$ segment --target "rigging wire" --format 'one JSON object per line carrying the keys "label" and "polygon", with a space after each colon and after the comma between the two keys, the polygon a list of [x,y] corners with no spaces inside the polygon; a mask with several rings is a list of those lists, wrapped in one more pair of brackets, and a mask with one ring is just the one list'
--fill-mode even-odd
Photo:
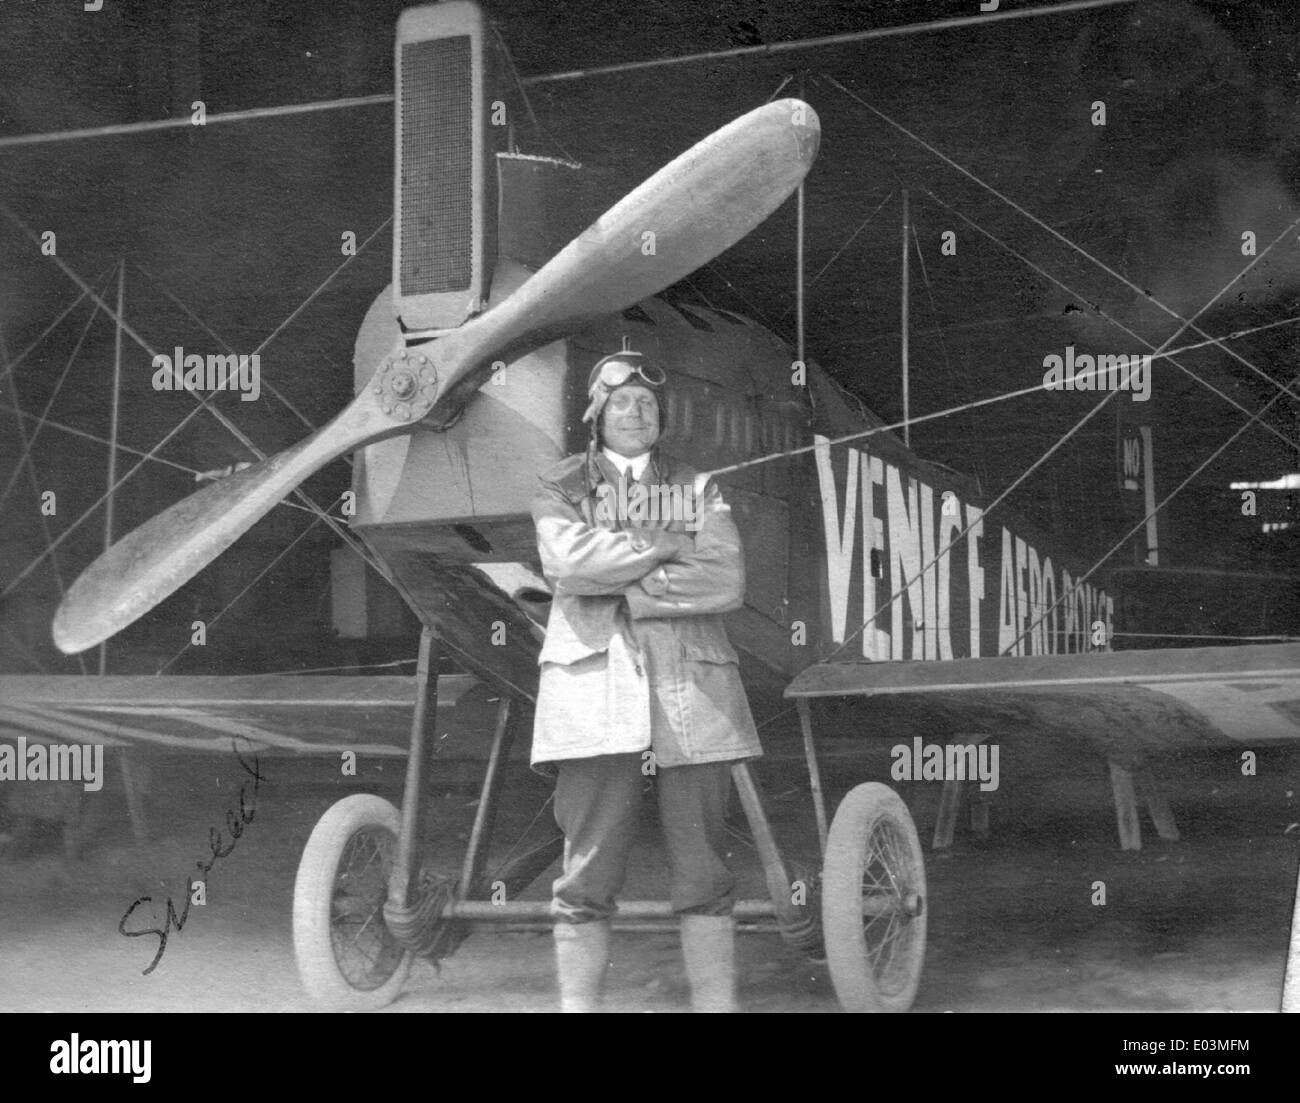
{"label": "rigging wire", "polygon": [[[303,539],[315,529],[322,519],[322,515],[316,515],[293,540],[284,547],[263,569],[211,618],[205,618],[206,625],[210,627],[218,622],[224,615],[289,553]],[[181,657],[194,644],[190,641],[183,645],[179,651],[155,672],[160,676]],[[331,510],[343,500],[341,496],[330,505]]]}
{"label": "rigging wire", "polygon": [[[969,179],[1093,264],[1151,302],[1182,325],[1178,332],[1189,328],[1202,337],[1210,336],[1143,289],[992,186],[850,90],[833,77],[826,76],[830,84]],[[1299,217],[1257,255],[1193,317],[1201,315],[1238,280],[1248,272],[1284,238],[1291,234],[1300,224]],[[1222,350],[1275,387],[1281,388],[1282,384],[1235,351],[1226,348]]]}
{"label": "rigging wire", "polygon": [[379,234],[391,226],[393,217],[389,215],[357,248],[355,254],[347,256],[297,308],[258,345],[254,352],[259,353],[322,293],[329,284],[353,261],[360,255]]}
{"label": "rigging wire", "polygon": [[920,23],[876,28],[799,40],[740,47],[567,71],[525,78],[525,84],[555,83],[625,72],[738,57],[769,56],[797,50],[831,47],[865,41],[917,34],[996,22],[1110,7],[1131,3],[1136,0],[1072,0],[1068,2],[1024,9],[990,12],[972,16],[956,17]]}
{"label": "rigging wire", "polygon": [[[13,644],[18,654],[36,668],[41,674],[50,674],[49,670],[32,652],[31,648],[17,638],[4,620],[0,620],[0,630]],[[82,662],[82,674],[87,674],[84,663],[84,656]]]}
{"label": "rigging wire", "polygon": [[[74,427],[48,417],[43,417],[23,411],[0,400],[0,410],[11,412],[29,420],[35,420],[41,425],[108,447],[115,447],[121,451],[193,476],[196,482],[206,473],[190,466],[123,444],[119,441],[115,446],[106,438]],[[280,503],[284,507],[316,516],[315,511],[301,504],[286,500]]]}
{"label": "rigging wire", "polygon": [[777,325],[767,318],[763,311],[744,295],[717,266],[716,262],[708,262],[702,267],[716,276],[725,284],[742,304],[764,325],[775,334],[777,330]]}
{"label": "rigging wire", "polygon": [[[920,246],[916,228],[916,215],[913,211],[911,229],[911,237],[923,276],[923,281],[929,306],[936,323],[935,329],[945,367],[949,377],[954,375],[953,365],[946,346],[943,328],[941,324],[942,318],[938,310],[923,253]],[[974,457],[978,468],[978,481],[981,488],[990,482],[982,453]],[[975,392],[975,385],[968,366],[963,359],[961,365],[968,395]],[[978,425],[972,411],[968,420],[972,438],[979,437]]]}
{"label": "rigging wire", "polygon": [[389,669],[405,666],[413,666],[418,663],[418,659],[404,659],[380,663],[362,664],[351,664],[339,666],[260,672],[258,676],[269,677],[284,675],[302,675],[328,673],[333,673],[349,670],[360,670],[358,671]]}
{"label": "rigging wire", "polygon": [[[1065,3],[961,17],[798,40],[671,57],[518,78],[521,86],[569,81],[619,72],[659,68],[722,58],[783,53],[978,25],[1135,3],[1137,0],[1075,0]],[[187,116],[44,133],[0,136],[0,149],[190,127],[195,126],[192,116]],[[349,108],[394,104],[395,96],[392,92],[369,95],[206,114],[204,125],[250,121]]]}
{"label": "rigging wire", "polygon": [[[367,546],[344,525],[327,514],[321,516],[338,538],[355,552],[383,578],[389,579],[389,575],[370,552]],[[173,302],[193,320],[220,346],[233,355],[234,349],[220,337],[190,308],[137,264],[138,268]],[[313,432],[318,429],[278,388],[267,381],[263,381],[264,387]],[[296,494],[311,512],[316,512],[315,504],[304,494]],[[350,454],[341,457],[350,466],[354,466]],[[241,439],[240,442],[251,449],[251,443]],[[269,342],[269,338],[259,346],[259,350]],[[264,458],[256,449],[252,449],[260,458]]]}
{"label": "rigging wire", "polygon": [[921,566],[911,578],[905,578],[903,583],[871,617],[867,619],[832,652],[823,661],[830,662],[871,625],[919,580],[923,580],[927,571],[937,564],[977,524],[982,524],[984,518],[1085,425],[1094,416],[1099,412],[1120,392],[1115,390],[1107,393],[1106,397],[1097,403],[994,499],[981,509],[979,517],[969,523],[951,539],[948,545]]}
{"label": "rigging wire", "polygon": [[[497,878],[505,869],[515,855],[522,843],[550,806],[555,796],[555,790],[552,789],[533,817],[516,839],[514,843],[497,865],[493,872],[487,875],[489,880]],[[521,860],[541,851],[550,844],[550,840],[546,840],[523,854]]]}
{"label": "rigging wire", "polygon": [[511,52],[496,22],[492,20],[490,23],[495,39],[506,62],[512,79],[518,91],[535,131],[558,150],[567,161],[577,164],[575,159],[564,146],[547,128],[542,125],[536,115],[530,98],[522,81]]}
{"label": "rigging wire", "polygon": [[251,121],[366,106],[393,104],[396,97],[391,93],[256,108],[217,113],[205,113],[203,124],[195,124],[192,115],[133,123],[115,124],[36,134],[0,136],[0,149],[30,146],[58,142],[117,136],[228,123]]}
{"label": "rigging wire", "polygon": [[[1045,9],[1035,9],[1019,12],[1012,12],[1002,13],[996,18],[1018,18],[1036,14],[1047,14],[1065,10],[1069,10],[1085,8],[1111,6],[1111,4],[1118,3],[1128,2],[1128,0],[1108,0],[1108,2],[1100,3],[1085,3],[1058,5],[1053,8]],[[913,34],[917,30],[934,29],[954,25],[961,25],[967,23],[983,22],[988,21],[996,21],[994,16],[991,12],[990,14],[978,17],[971,17],[968,19],[956,20],[940,21],[930,24],[921,25],[912,29]],[[945,416],[953,412],[965,409],[972,409],[977,406],[986,404],[986,402],[993,401],[1001,401],[1008,397],[1014,397],[1018,395],[1030,393],[1039,389],[1039,386],[1035,386],[1016,392],[1011,392],[1011,394],[1006,396],[999,396],[990,400],[982,400],[979,402],[966,404],[962,406],[953,408],[951,411],[946,411],[931,415],[926,415],[926,417]],[[720,469],[717,474],[723,473],[726,471],[735,470],[744,467],[752,465],[752,463],[763,462],[766,460],[781,458],[786,455],[790,455],[799,453],[809,451],[818,446],[815,445],[809,448],[796,449],[786,453],[780,453],[743,464],[734,465],[730,468]],[[1236,355],[1235,353],[1223,346],[1222,341],[1223,343],[1224,338],[1211,338],[1202,331],[1188,322],[1184,322],[1183,329],[1191,328],[1203,336],[1207,336],[1207,340],[1196,345],[1187,346],[1187,348],[1192,348],[1201,347],[1204,345],[1213,344],[1219,346],[1223,351],[1227,352],[1231,355]],[[606,69],[598,70],[592,70],[585,74],[576,74],[572,73],[568,74],[556,74],[549,78],[534,78],[530,79],[529,83],[534,83],[539,82],[544,79],[571,79],[575,76],[580,75],[594,75],[601,72],[616,71],[619,67],[607,67]],[[711,57],[720,56],[718,53],[708,55],[695,55],[688,57],[673,59],[666,59],[661,62],[652,62],[638,63],[638,67],[647,67],[648,65],[659,64],[676,64],[705,57]],[[869,37],[883,37],[889,34],[896,33],[903,33],[904,29],[888,28],[879,29],[879,32],[865,32],[861,35],[851,36],[848,37],[860,37],[864,38]],[[1090,255],[1080,247],[1074,245],[1058,233],[1057,236],[1077,250],[1090,260],[1102,267],[1104,269],[1122,280],[1124,278],[1113,272]],[[768,47],[750,47],[735,51],[729,51],[721,52],[721,57],[730,54],[742,53],[769,52],[776,52]],[[1263,413],[1264,411],[1281,397],[1283,393],[1292,394],[1290,390],[1282,391],[1262,409],[1252,416],[1252,421],[1246,423],[1248,424],[1242,427],[1243,431],[1247,427]],[[1252,365],[1242,357],[1236,357],[1241,360],[1241,362],[1272,383],[1280,388],[1281,384]],[[877,428],[869,430],[862,434],[855,434],[849,437],[839,438],[842,440],[854,439],[858,436],[862,436],[869,435],[874,432],[883,431],[884,427],[877,427]],[[382,101],[391,102],[392,98],[390,95],[386,97],[363,97],[359,99],[366,102]],[[1281,321],[1270,323],[1266,326],[1257,327],[1259,329],[1272,328],[1273,326],[1287,324],[1295,321],[1295,319],[1289,319]],[[1152,299],[1152,301],[1174,317],[1181,321],[1183,320],[1173,311]],[[832,77],[831,83],[847,93],[853,98],[858,99],[858,97],[854,96],[845,89],[836,80],[835,82]],[[321,107],[323,110],[323,105],[297,105],[297,107],[289,110],[295,110],[305,108],[309,108],[313,106]],[[831,44],[824,40],[815,40],[810,45]],[[1015,208],[1020,211],[1032,220],[1036,222],[1038,221],[1022,209],[1018,207]],[[1246,271],[1248,271],[1251,265],[1247,265],[1246,269],[1236,277],[1234,277],[1234,281],[1244,275]],[[988,185],[983,185],[982,182],[970,174],[965,173],[982,186],[988,187]],[[341,106],[348,105],[343,101],[339,101],[335,104],[332,104],[328,106]],[[253,114],[245,112],[246,113],[232,113],[232,115],[245,115],[253,118]],[[1063,438],[1055,444],[1053,448],[1059,447],[1063,443],[1066,438]],[[0,147],[2,147],[6,144],[18,144],[16,143],[8,143],[4,140],[0,138]],[[1194,378],[1198,378],[1193,373],[1189,372],[1180,365],[1177,365]],[[187,121],[176,120],[175,122],[179,125],[187,125]],[[779,47],[788,45],[792,48],[798,44],[775,44]],[[1165,357],[1172,357],[1173,353],[1161,353],[1160,356]],[[1207,305],[1197,312],[1198,317],[1210,304]],[[921,575],[931,565],[932,564],[928,564],[922,568]],[[858,101],[871,110],[875,110],[863,101]],[[784,87],[784,82],[773,95],[779,94],[780,90]],[[1052,229],[1044,223],[1038,223],[1050,231]],[[909,419],[914,423],[924,419],[918,418]],[[882,115],[880,116],[893,125],[891,120]],[[264,344],[270,341],[276,334],[273,333]],[[1234,333],[1226,339],[1232,339],[1238,334]],[[1241,333],[1258,331],[1257,329],[1255,330],[1240,331]],[[730,281],[723,277],[722,277],[727,284],[731,286]],[[944,350],[945,360],[947,360],[947,352],[945,346]],[[1107,401],[1108,399],[1098,404],[1097,409]],[[270,109],[265,113],[270,113],[276,111],[276,109]],[[842,39],[847,37],[845,36],[833,36],[833,37]],[[1260,254],[1260,256],[1256,258],[1256,262],[1260,259],[1262,259],[1263,254]],[[530,115],[532,114],[531,105],[528,105]],[[949,163],[960,169],[955,163],[950,161]],[[933,308],[933,297],[931,292],[931,304]],[[1006,199],[995,191],[994,194],[998,194],[1000,198]],[[518,82],[518,75],[516,71],[514,74]],[[930,290],[927,277],[927,291]],[[904,133],[909,133],[909,136],[916,137],[905,130]],[[225,121],[229,120],[232,116],[227,116]],[[827,266],[824,266],[823,271],[828,267],[830,262],[829,261]],[[1181,328],[1175,336],[1182,333]],[[913,229],[913,237],[915,240],[915,232]],[[927,150],[933,147],[926,146]],[[829,442],[832,443],[839,443],[839,441]],[[942,153],[937,155],[943,157]],[[1011,206],[1016,207],[1013,202]],[[535,115],[534,117],[534,122],[536,123]],[[1071,434],[1066,434],[1067,438]],[[922,259],[922,264],[924,264],[923,257]],[[833,262],[835,258],[833,256],[832,261]],[[1186,351],[1184,350],[1175,350],[1178,351]],[[1011,202],[1010,200],[1006,200],[1007,202]],[[1276,240],[1273,244],[1277,244]],[[1272,248],[1271,244],[1268,248]],[[835,256],[839,256],[838,252]],[[814,281],[819,277],[815,277]],[[304,303],[304,307],[308,304]],[[278,329],[275,333],[279,333]],[[1152,347],[1148,343],[1148,347]],[[951,370],[951,366],[949,363],[949,367]],[[1207,382],[1206,386],[1210,386]],[[827,443],[826,447],[830,447]],[[173,122],[171,121],[163,121],[166,122]],[[1287,438],[1283,437],[1284,441]],[[511,62],[512,66],[513,68],[513,62]],[[918,253],[919,251],[919,244],[918,246]],[[8,367],[6,371],[10,370]],[[1272,426],[1265,426],[1270,428]],[[847,247],[848,243],[844,246]],[[964,172],[966,170],[960,170]],[[292,320],[292,314],[290,320]],[[946,156],[944,159],[947,160]],[[1028,472],[1025,473],[1027,476]],[[914,583],[915,579],[912,580]],[[7,594],[8,590],[5,591]],[[500,37],[498,33],[498,38]],[[1215,389],[1211,387],[1210,389]],[[1220,393],[1216,391],[1215,393]],[[1049,450],[1049,455],[1051,450]]]}
{"label": "rigging wire", "polygon": [[778,85],[776,89],[770,94],[764,102],[765,104],[770,103],[777,98],[780,94],[791,82],[794,78],[794,74],[789,72]]}
{"label": "rigging wire", "polygon": [[[931,192],[926,191],[930,198],[978,232],[984,235],[1054,284],[1073,296],[1082,297],[1073,289],[958,210],[941,200]],[[1240,411],[1248,415],[1252,412],[1208,381],[1172,357],[1174,353],[1168,352],[1157,355],[1153,351],[1152,360],[1167,359],[1182,372]],[[1108,315],[1099,306],[1092,309],[1106,321],[1149,349],[1156,350],[1156,346],[1136,332]],[[1212,345],[1219,348],[1226,348],[1223,337],[1215,338],[1206,334],[1207,339],[1175,350],[1179,353]],[[1261,427],[1265,428],[1291,448],[1300,448],[1298,444],[1270,423],[1260,422]],[[1252,333],[1294,322],[1294,317],[1243,331],[1235,331],[1225,339],[1232,339],[1237,332]],[[1191,328],[1196,332],[1201,332],[1197,327],[1184,324],[1183,329]],[[1174,336],[1181,334],[1181,328]]]}
{"label": "rigging wire", "polygon": [[[770,453],[700,473],[714,478],[768,463],[810,453],[822,448],[827,448],[902,428],[902,420],[890,423],[884,423],[837,437],[826,441]],[[911,422],[915,424],[959,415],[968,411],[1045,391],[1042,383],[1035,384],[912,417]],[[1234,331],[1228,335],[1161,353],[1151,353],[1152,362],[1225,340],[1243,337],[1262,330],[1300,323],[1299,315],[1256,327]],[[1076,378],[1094,378],[1099,372],[1095,369],[1076,374]],[[850,392],[845,392],[852,398],[857,398]],[[1248,415],[1252,411],[1241,409]]]}
{"label": "rigging wire", "polygon": [[[902,586],[886,602],[834,651],[823,661],[830,661],[871,625],[906,592],[911,585],[924,578],[926,571],[943,558],[976,523],[980,523],[1010,492],[1059,448],[1093,416],[1121,392],[1117,389],[1111,391],[1007,488],[993,501],[983,508],[980,517],[970,523],[940,551],[927,562],[923,564],[912,578],[905,578]],[[1262,414],[1285,394],[1294,396],[1289,383],[1286,388],[1280,390],[1217,450],[1152,511],[1151,517],[1225,448],[1251,425],[1258,421]],[[1227,285],[1213,296],[1158,347],[1153,355],[1164,353],[1168,346],[1186,329],[1196,330],[1194,323],[1239,277],[1235,274]],[[1131,531],[1098,561],[1083,578],[1076,580],[1076,585],[1091,575],[1131,536]],[[1134,532],[1147,521],[1145,517]],[[1015,643],[1024,637],[1023,631]]]}
{"label": "rigging wire", "polygon": [[[807,284],[809,288],[814,287],[826,272],[847,249],[892,197],[894,192],[890,191],[885,197],[867,216],[823,265]],[[778,320],[783,320],[793,311],[793,306],[784,311]]]}
{"label": "rigging wire", "polygon": [[[36,421],[39,427],[47,427],[109,447],[111,443],[107,438],[79,429],[45,416],[28,413],[0,400],[0,409],[17,414],[26,419]],[[196,477],[201,474],[200,470],[160,456],[150,454],[119,442],[115,447],[124,452],[155,462]]]}
{"label": "rigging wire", "polygon": [[[31,436],[25,439],[23,447],[9,479],[0,491],[0,509],[4,505],[18,477],[19,473],[34,447],[48,415],[62,388],[81,348],[99,312],[98,306],[92,308],[59,376],[41,414],[36,417],[36,426]],[[111,267],[98,281],[106,290],[108,275],[113,271]],[[19,400],[15,381],[13,388],[15,403]],[[14,410],[21,416],[25,417],[15,404]]]}
{"label": "rigging wire", "polygon": [[[90,517],[109,495],[131,478],[147,460],[142,458],[104,494],[64,530],[45,551],[36,556],[0,593],[0,598],[8,595],[65,539]],[[199,403],[184,416],[150,451],[149,457],[154,456],[190,422],[203,409],[212,409],[203,395],[191,392]],[[365,239],[355,255],[349,256],[326,278],[325,283],[310,295],[307,302],[315,298],[325,286],[371,242],[379,231],[377,230]],[[0,201],[0,213],[14,221],[32,240],[37,240],[31,230]],[[84,281],[62,262],[61,258],[55,257],[55,261],[67,275],[85,291]],[[288,323],[287,319],[258,345],[255,352],[260,353]],[[299,488],[293,492],[301,499],[308,502],[310,508],[319,516],[323,516],[319,506],[312,502]],[[148,352],[148,346],[123,322],[124,329]],[[113,316],[112,310],[101,299],[91,294],[102,310]],[[303,303],[290,316],[290,320],[298,315],[307,303]],[[335,523],[333,518],[325,518],[332,528]],[[380,569],[381,576],[388,578],[387,572]],[[249,448],[256,454],[256,448]]]}
{"label": "rigging wire", "polygon": [[[63,320],[89,295],[83,290],[77,297],[60,312],[57,316],[17,357],[0,367],[0,383],[25,360]],[[106,284],[107,276],[114,270],[111,264],[107,269],[96,278],[96,282]]]}
{"label": "rigging wire", "polygon": [[1153,517],[1221,454],[1270,408],[1284,397],[1299,397],[1294,389],[1300,378],[1299,374],[1274,395],[1242,425],[1236,430],[1171,491],[1130,529],[1082,575],[1075,579],[1068,594],[1063,594],[1046,610],[1012,641],[998,653],[1005,654],[1007,648],[1014,648],[1069,596],[1070,596]]}
{"label": "rigging wire", "polygon": [[[16,466],[15,471],[25,468],[31,484],[31,488],[38,502],[41,498],[41,491],[34,464],[31,459],[30,444],[22,418],[16,415],[15,419],[22,444],[22,457]],[[57,557],[51,559],[55,578],[61,601],[66,593],[62,567]],[[44,510],[37,510],[41,527],[47,546],[51,539],[49,519]],[[1,328],[0,331],[0,360],[7,359],[7,345]],[[8,379],[8,386],[13,393],[15,404],[19,402],[16,380],[11,375]],[[78,654],[77,661],[83,675],[88,673],[84,655]]]}
{"label": "rigging wire", "polygon": [[[228,353],[236,352],[231,345],[216,334],[207,322],[203,319],[161,281],[136,261],[132,260],[131,265],[149,280],[151,284],[196,324],[221,347]],[[263,387],[268,391],[307,428],[314,432],[319,428],[290,400],[273,383],[263,380]],[[351,457],[346,455],[347,462],[351,464]]]}

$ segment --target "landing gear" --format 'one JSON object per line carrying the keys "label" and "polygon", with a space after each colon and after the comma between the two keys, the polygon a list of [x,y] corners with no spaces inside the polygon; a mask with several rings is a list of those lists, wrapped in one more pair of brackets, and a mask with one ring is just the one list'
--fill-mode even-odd
{"label": "landing gear", "polygon": [[295,956],[304,986],[316,1001],[330,1007],[363,1010],[387,1006],[400,990],[411,965],[412,954],[401,946],[386,924],[383,911],[397,849],[401,815],[391,803],[375,795],[355,794],[333,805],[314,828],[300,863],[294,887],[293,928]]}
{"label": "landing gear", "polygon": [[923,963],[926,937],[925,872],[918,835],[904,801],[891,789],[879,783],[864,783],[851,790],[838,807],[828,835],[822,882],[822,920],[827,962],[838,999],[846,1011],[907,1011],[915,997]]}

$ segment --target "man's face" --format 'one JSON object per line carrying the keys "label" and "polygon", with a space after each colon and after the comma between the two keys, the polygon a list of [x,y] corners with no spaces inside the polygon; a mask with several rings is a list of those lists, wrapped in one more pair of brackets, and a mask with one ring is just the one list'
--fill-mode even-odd
{"label": "man's face", "polygon": [[604,444],[614,452],[629,458],[643,454],[653,447],[660,435],[658,402],[654,393],[648,388],[639,384],[630,384],[618,388],[611,393],[602,411],[602,433]]}

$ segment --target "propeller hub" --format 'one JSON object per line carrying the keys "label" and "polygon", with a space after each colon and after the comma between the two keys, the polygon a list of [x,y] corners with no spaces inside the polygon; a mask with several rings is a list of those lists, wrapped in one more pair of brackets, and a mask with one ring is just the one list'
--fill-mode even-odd
{"label": "propeller hub", "polygon": [[383,413],[400,422],[410,422],[424,417],[432,407],[438,395],[438,376],[432,360],[425,354],[404,349],[385,359],[375,377],[372,385]]}
{"label": "propeller hub", "polygon": [[391,389],[393,394],[400,399],[408,400],[414,393],[418,384],[414,376],[408,372],[395,372],[392,378]]}

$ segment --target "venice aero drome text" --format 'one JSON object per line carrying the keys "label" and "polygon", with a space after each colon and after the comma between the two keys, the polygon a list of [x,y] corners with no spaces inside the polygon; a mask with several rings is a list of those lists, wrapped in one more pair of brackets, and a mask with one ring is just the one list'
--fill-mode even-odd
{"label": "venice aero drome text", "polygon": [[[863,657],[876,660],[941,660],[1002,654],[1035,655],[1107,649],[1113,628],[1113,597],[1087,582],[1079,583],[1031,543],[1004,525],[985,525],[982,509],[947,491],[937,495],[933,487],[877,456],[850,446],[832,456],[829,439],[816,434],[814,440],[826,545],[826,575],[832,640],[840,644],[857,631]],[[892,593],[904,592],[886,608]]]}

